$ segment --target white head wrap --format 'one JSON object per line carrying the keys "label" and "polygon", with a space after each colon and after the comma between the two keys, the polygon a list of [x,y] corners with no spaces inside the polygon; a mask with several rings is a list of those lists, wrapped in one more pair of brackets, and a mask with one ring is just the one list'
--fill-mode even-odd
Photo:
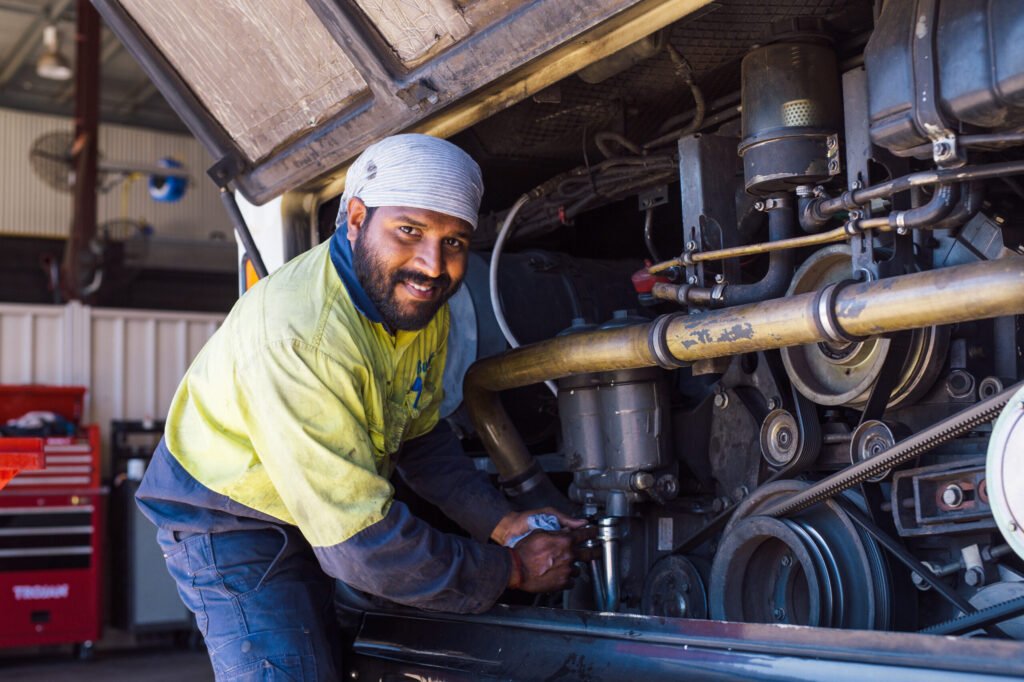
{"label": "white head wrap", "polygon": [[467,153],[446,140],[422,134],[402,134],[385,138],[365,149],[349,168],[336,224],[339,228],[347,223],[347,205],[354,196],[360,198],[367,207],[392,206],[404,206],[431,210],[465,220],[476,230],[483,185],[480,167]]}

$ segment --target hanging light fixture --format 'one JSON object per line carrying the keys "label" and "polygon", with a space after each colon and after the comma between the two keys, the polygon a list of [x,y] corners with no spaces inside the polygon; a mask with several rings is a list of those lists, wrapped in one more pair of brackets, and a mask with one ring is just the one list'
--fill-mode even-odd
{"label": "hanging light fixture", "polygon": [[38,76],[49,79],[63,81],[70,79],[74,73],[68,62],[59,51],[57,26],[53,25],[45,26],[43,35],[44,51],[37,62],[36,67],[36,72]]}

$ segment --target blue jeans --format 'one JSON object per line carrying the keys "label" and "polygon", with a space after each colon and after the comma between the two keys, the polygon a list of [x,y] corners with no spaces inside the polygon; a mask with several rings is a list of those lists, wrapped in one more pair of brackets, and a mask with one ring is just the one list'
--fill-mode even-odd
{"label": "blue jeans", "polygon": [[170,573],[186,606],[195,614],[197,625],[205,640],[217,680],[340,680],[340,664],[335,655],[342,643],[335,619],[333,600],[334,581],[322,571],[306,541],[295,529],[272,528],[186,535],[160,530],[157,538],[163,550]]}

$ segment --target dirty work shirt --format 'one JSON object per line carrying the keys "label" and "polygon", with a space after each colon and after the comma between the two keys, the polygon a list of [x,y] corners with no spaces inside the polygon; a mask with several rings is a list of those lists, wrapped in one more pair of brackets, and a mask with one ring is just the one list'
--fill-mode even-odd
{"label": "dirty work shirt", "polygon": [[[197,357],[179,387],[171,405],[163,441],[157,449],[137,496],[142,511],[164,530],[187,532],[234,530],[279,524],[296,525],[312,546],[324,572],[357,588],[409,606],[456,612],[477,612],[488,609],[506,587],[510,571],[508,551],[483,542],[510,507],[502,495],[476,470],[445,423],[437,427],[448,325],[448,306],[444,306],[424,330],[389,333],[354,275],[349,241],[338,233],[330,240],[293,260],[245,293]],[[388,478],[396,468],[411,487],[467,530],[476,541],[438,531],[416,517],[394,497]]]}

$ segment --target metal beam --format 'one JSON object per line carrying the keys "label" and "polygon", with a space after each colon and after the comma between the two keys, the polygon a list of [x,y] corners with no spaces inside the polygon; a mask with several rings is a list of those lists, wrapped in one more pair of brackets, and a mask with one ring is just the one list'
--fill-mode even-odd
{"label": "metal beam", "polygon": [[45,10],[39,6],[23,2],[15,2],[11,0],[0,0],[0,11],[24,14],[39,15]]}
{"label": "metal beam", "polygon": [[0,70],[0,88],[3,88],[18,71],[40,43],[43,31],[47,25],[56,22],[70,5],[71,0],[56,0],[47,10],[39,14],[12,49]]}
{"label": "metal beam", "polygon": [[72,231],[66,244],[62,269],[63,287],[68,298],[74,300],[80,299],[86,284],[83,259],[96,232],[97,214],[97,178],[100,74],[99,65],[101,19],[89,0],[77,0],[76,64],[75,71],[75,138],[72,148],[72,158],[75,170]]}

